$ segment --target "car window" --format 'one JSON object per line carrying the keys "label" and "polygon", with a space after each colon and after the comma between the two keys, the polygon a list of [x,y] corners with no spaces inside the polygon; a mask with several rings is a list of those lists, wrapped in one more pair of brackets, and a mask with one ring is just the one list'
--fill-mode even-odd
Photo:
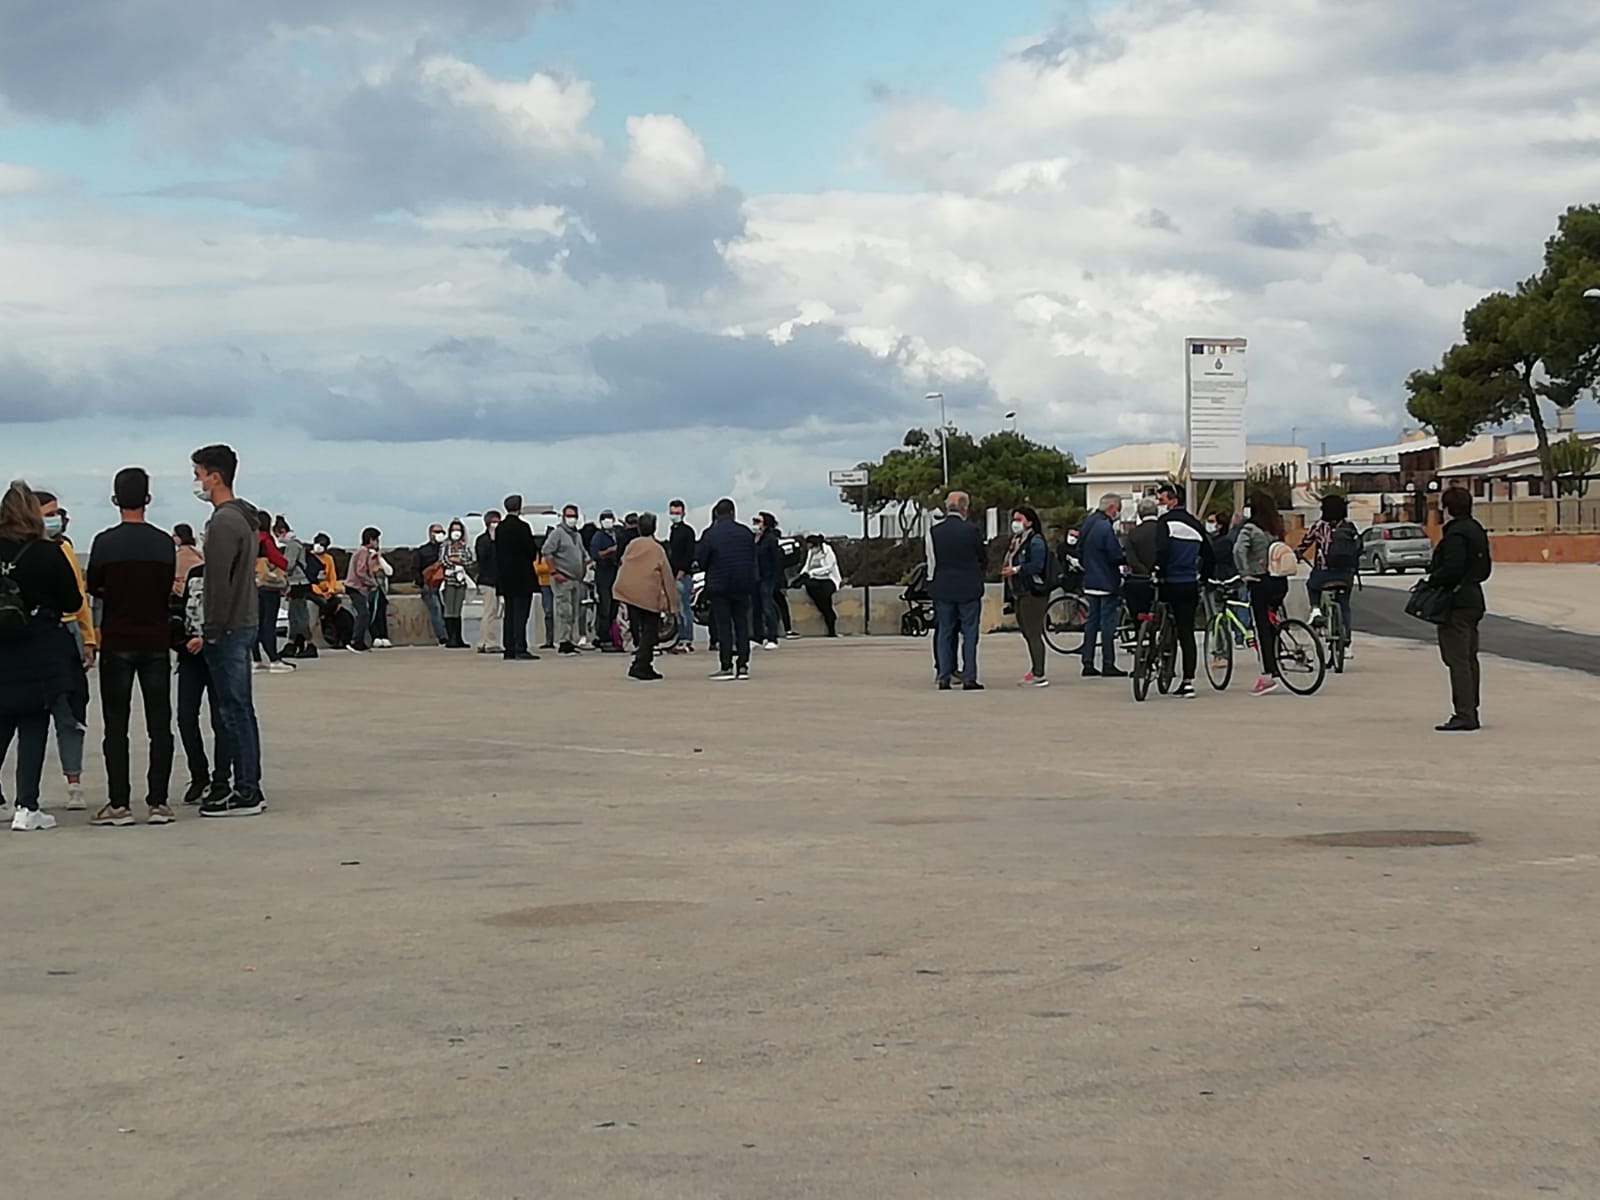
{"label": "car window", "polygon": [[1366,531],[1363,540],[1368,543],[1372,543],[1381,540],[1382,535],[1380,530],[1373,528]]}
{"label": "car window", "polygon": [[1393,527],[1391,535],[1392,540],[1427,540],[1428,536],[1425,530],[1419,526],[1413,525],[1402,525]]}

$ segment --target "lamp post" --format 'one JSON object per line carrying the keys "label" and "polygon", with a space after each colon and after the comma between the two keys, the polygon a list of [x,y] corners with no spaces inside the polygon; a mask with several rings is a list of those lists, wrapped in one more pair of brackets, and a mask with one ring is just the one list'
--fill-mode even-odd
{"label": "lamp post", "polygon": [[1588,289],[1584,293],[1584,298],[1591,300],[1600,300],[1600,287],[1596,287]]}
{"label": "lamp post", "polygon": [[1012,424],[1010,430],[1014,435],[1017,431],[1017,423],[1018,413],[1015,410],[1005,413],[1004,418]]}
{"label": "lamp post", "polygon": [[925,401],[939,400],[941,414],[940,437],[944,486],[948,489],[950,481],[947,445],[948,425],[944,392],[926,392]]}

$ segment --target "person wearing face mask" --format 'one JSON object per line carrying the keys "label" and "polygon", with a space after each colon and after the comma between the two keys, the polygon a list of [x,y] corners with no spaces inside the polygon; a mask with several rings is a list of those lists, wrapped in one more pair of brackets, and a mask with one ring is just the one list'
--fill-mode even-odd
{"label": "person wearing face mask", "polygon": [[262,759],[259,726],[253,702],[250,649],[256,640],[257,611],[254,564],[258,547],[256,509],[233,491],[239,459],[229,446],[218,444],[200,448],[192,456],[196,497],[214,507],[206,526],[202,623],[203,650],[231,749],[232,789],[226,797],[209,799],[199,807],[201,817],[237,817],[259,815],[267,807],[262,788]]}
{"label": "person wearing face mask", "polygon": [[1047,687],[1046,647],[1043,635],[1047,609],[1050,601],[1050,588],[1045,577],[1049,552],[1037,511],[1027,505],[1015,507],[1012,516],[1012,538],[1001,573],[1012,598],[1018,623],[1029,652],[1030,668],[1020,681],[1020,686]]}
{"label": "person wearing face mask", "polygon": [[483,515],[484,529],[475,542],[474,549],[477,565],[476,574],[477,590],[482,606],[479,631],[475,646],[477,653],[484,654],[500,649],[496,644],[502,624],[500,581],[495,543],[495,532],[501,520],[501,514],[492,508]]}
{"label": "person wearing face mask", "polygon": [[354,604],[354,627],[347,649],[360,654],[369,650],[374,602],[378,587],[378,545],[381,538],[381,532],[372,526],[362,531],[360,546],[350,559],[345,582],[346,592]]}
{"label": "person wearing face mask", "polygon": [[550,566],[555,614],[555,640],[560,655],[569,657],[578,654],[580,603],[585,571],[585,556],[579,533],[579,509],[574,505],[567,505],[563,510],[561,523],[547,531],[542,548],[542,557]]}
{"label": "person wearing face mask", "polygon": [[619,540],[623,532],[617,529],[613,512],[606,508],[600,514],[597,528],[588,544],[589,555],[594,565],[594,583],[596,594],[595,640],[602,652],[620,652],[615,635],[616,604],[613,593],[621,556]]}
{"label": "person wearing face mask", "polygon": [[446,571],[441,586],[442,611],[447,633],[446,647],[457,649],[469,649],[468,643],[463,638],[463,611],[467,590],[473,583],[471,571],[475,563],[475,555],[471,544],[467,541],[464,523],[459,517],[449,523],[446,540],[440,547],[440,562]]}
{"label": "person wearing face mask", "polygon": [[766,650],[778,650],[780,629],[777,602],[777,591],[783,584],[783,556],[776,520],[772,513],[759,512],[753,526],[756,541],[757,590],[753,606],[756,628],[755,640]]}
{"label": "person wearing face mask", "polygon": [[[288,612],[288,643],[280,650],[283,659],[297,659],[303,656],[304,647],[310,643],[312,631],[312,617],[311,579],[308,574],[308,550],[305,544],[297,537],[284,516],[279,514],[274,522],[273,532],[281,547],[287,566],[285,571]],[[178,566],[182,575],[182,561]]]}
{"label": "person wearing face mask", "polygon": [[1166,483],[1158,490],[1158,503],[1166,510],[1158,522],[1158,563],[1161,597],[1170,606],[1181,654],[1181,682],[1172,694],[1176,699],[1193,699],[1197,659],[1196,629],[1202,583],[1213,577],[1215,569],[1214,550],[1203,526],[1185,507],[1186,493],[1182,484]]}
{"label": "person wearing face mask", "polygon": [[429,527],[426,540],[414,553],[414,572],[427,611],[432,632],[437,644],[443,646],[448,642],[448,633],[444,620],[440,590],[444,582],[445,572],[440,562],[441,551],[446,538],[445,527],[435,522]]}
{"label": "person wearing face mask", "polygon": [[14,739],[18,741],[16,810],[11,823],[12,831],[39,831],[55,828],[55,817],[40,810],[40,790],[54,700],[74,685],[71,670],[77,652],[61,618],[77,610],[82,601],[75,574],[47,538],[38,500],[25,483],[15,481],[0,499],[0,576],[8,581],[9,602],[0,607],[0,711],[0,766],[4,763]]}
{"label": "person wearing face mask", "polygon": [[805,540],[807,555],[799,576],[805,590],[824,620],[827,638],[837,638],[837,618],[834,607],[834,597],[843,581],[836,553],[821,534],[809,534]]}
{"label": "person wearing face mask", "polygon": [[[1122,508],[1122,498],[1113,492],[1101,497],[1097,510],[1086,518],[1080,529],[1079,556],[1084,572],[1084,592],[1088,599],[1088,613],[1084,633],[1082,674],[1086,677],[1126,678],[1126,673],[1115,665],[1116,639],[1121,609],[1121,569],[1125,559],[1125,552],[1117,536],[1116,529]],[[1095,662],[1097,648],[1101,654],[1101,664],[1097,669]]]}
{"label": "person wearing face mask", "polygon": [[273,534],[270,514],[262,510],[258,515],[258,554],[256,566],[259,611],[258,622],[258,652],[266,657],[257,660],[257,668],[273,673],[286,673],[294,670],[294,663],[282,660],[277,647],[277,620],[287,587],[288,562]]}
{"label": "person wearing face mask", "polygon": [[380,550],[381,537],[380,533],[373,546],[375,557],[374,569],[373,614],[370,629],[370,643],[374,648],[387,649],[393,647],[387,620],[388,598],[395,570]]}
{"label": "person wearing face mask", "polygon": [[82,781],[87,714],[90,695],[87,672],[94,668],[98,654],[99,638],[93,603],[73,545],[66,532],[70,519],[54,494],[41,490],[34,494],[40,505],[46,539],[55,543],[66,559],[78,584],[82,601],[73,613],[63,615],[63,622],[74,639],[78,667],[72,672],[73,686],[55,699],[52,716],[58,756],[67,791],[66,809],[83,810],[87,808]]}
{"label": "person wearing face mask", "polygon": [[686,520],[686,508],[682,499],[674,499],[669,506],[669,518],[670,524],[667,548],[668,561],[673,573],[679,595],[680,638],[672,653],[686,654],[694,652],[693,579],[697,541],[695,531]]}

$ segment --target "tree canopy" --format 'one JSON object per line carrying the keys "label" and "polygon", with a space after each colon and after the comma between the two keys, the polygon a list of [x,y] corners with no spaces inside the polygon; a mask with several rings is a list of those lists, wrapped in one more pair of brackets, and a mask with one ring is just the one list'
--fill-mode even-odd
{"label": "tree canopy", "polygon": [[[1012,431],[992,433],[979,440],[957,429],[947,431],[951,489],[967,492],[974,510],[1023,503],[1042,509],[1067,506],[1078,498],[1070,477],[1081,469],[1070,454]],[[864,507],[874,515],[895,504],[908,511],[941,505],[945,492],[939,430],[909,429],[900,445],[876,461],[857,464],[870,473]],[[862,488],[842,489],[840,499],[859,512],[863,506]]]}
{"label": "tree canopy", "polygon": [[1600,286],[1600,205],[1571,207],[1560,219],[1557,232],[1547,243],[1542,272],[1522,282],[1513,293],[1497,292],[1482,299],[1464,315],[1464,341],[1448,349],[1437,367],[1412,373],[1407,382],[1409,411],[1448,445],[1460,445],[1484,430],[1526,415],[1533,423],[1547,495],[1552,494],[1556,471],[1542,405],[1546,402],[1568,409],[1600,383],[1600,301],[1584,297],[1587,290]]}

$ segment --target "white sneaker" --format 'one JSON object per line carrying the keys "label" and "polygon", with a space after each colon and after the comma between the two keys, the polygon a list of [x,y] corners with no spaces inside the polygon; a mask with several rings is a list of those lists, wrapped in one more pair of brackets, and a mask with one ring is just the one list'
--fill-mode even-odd
{"label": "white sneaker", "polygon": [[69,811],[79,811],[86,810],[87,804],[82,783],[67,783],[67,799],[63,808]]}
{"label": "white sneaker", "polygon": [[254,662],[252,669],[254,673],[267,673],[270,665],[265,662]]}
{"label": "white sneaker", "polygon": [[777,641],[768,641],[760,643],[761,647],[766,650],[775,650],[779,648],[779,645]]}
{"label": "white sneaker", "polygon": [[580,637],[576,643],[576,646],[580,649],[587,649],[591,648],[590,638],[586,637]]}
{"label": "white sneaker", "polygon": [[12,831],[29,831],[54,829],[57,823],[55,817],[45,812],[18,808],[15,813],[11,825]]}
{"label": "white sneaker", "polygon": [[267,670],[270,673],[291,673],[296,670],[295,666],[291,663],[280,660],[272,662],[268,665]]}
{"label": "white sneaker", "polygon": [[385,638],[376,640],[374,645],[380,648],[392,648],[394,643],[389,639]]}

